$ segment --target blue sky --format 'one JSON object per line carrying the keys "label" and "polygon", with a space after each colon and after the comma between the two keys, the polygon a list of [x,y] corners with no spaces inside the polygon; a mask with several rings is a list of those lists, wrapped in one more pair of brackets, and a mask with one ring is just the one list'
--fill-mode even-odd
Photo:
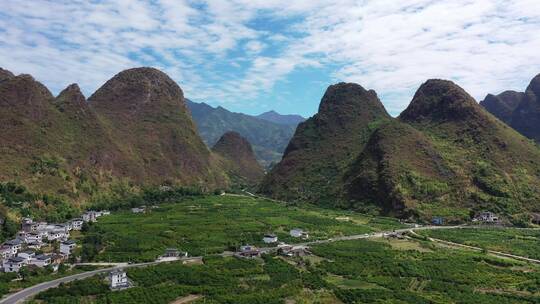
{"label": "blue sky", "polygon": [[333,0],[288,1],[282,0],[193,0],[94,0],[90,1],[72,0],[3,0],[0,12],[0,66],[16,73],[29,73],[46,85],[55,94],[71,83],[77,82],[88,96],[107,80],[123,69],[140,66],[153,66],[164,71],[180,84],[187,98],[254,115],[272,109],[285,114],[298,113],[307,116],[313,115],[327,86],[340,81],[357,82],[366,88],[376,90],[389,112],[396,116],[408,105],[416,89],[428,78],[452,79],[479,100],[489,93],[498,93],[507,89],[524,90],[530,79],[540,72],[540,0]]}

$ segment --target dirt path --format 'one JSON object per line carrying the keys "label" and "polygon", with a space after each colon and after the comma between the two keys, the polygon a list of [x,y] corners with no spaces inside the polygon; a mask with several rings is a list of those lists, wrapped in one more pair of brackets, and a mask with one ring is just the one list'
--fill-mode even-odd
{"label": "dirt path", "polygon": [[181,298],[179,298],[169,304],[184,304],[192,302],[201,298],[203,297],[200,295],[189,295]]}
{"label": "dirt path", "polygon": [[[501,257],[514,259],[533,263],[540,264],[540,260],[526,257],[507,253],[498,251],[491,250],[487,250],[482,248],[453,242],[435,238],[427,237],[428,240],[434,242],[443,244],[449,246],[457,247],[477,251],[485,251],[490,254]],[[420,236],[411,230],[410,233]]]}

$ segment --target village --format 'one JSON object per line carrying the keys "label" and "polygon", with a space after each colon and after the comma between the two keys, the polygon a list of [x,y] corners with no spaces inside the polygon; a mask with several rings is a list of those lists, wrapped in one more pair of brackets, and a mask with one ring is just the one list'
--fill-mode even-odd
{"label": "village", "polygon": [[16,237],[3,243],[0,247],[0,256],[2,267],[4,272],[18,272],[24,267],[37,267],[42,268],[51,267],[53,271],[57,271],[59,266],[69,260],[73,253],[77,245],[75,241],[70,238],[70,232],[82,230],[84,223],[96,222],[99,217],[110,214],[110,211],[87,211],[79,218],[75,218],[65,223],[49,223],[41,221],[37,222],[30,218],[23,218],[21,224],[21,230],[17,233]]}

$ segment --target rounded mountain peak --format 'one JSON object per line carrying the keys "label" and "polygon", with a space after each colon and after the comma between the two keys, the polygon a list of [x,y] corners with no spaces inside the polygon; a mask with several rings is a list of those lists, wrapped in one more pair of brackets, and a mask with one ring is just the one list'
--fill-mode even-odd
{"label": "rounded mountain peak", "polygon": [[527,88],[527,92],[533,92],[539,99],[540,97],[540,74],[539,74],[533,78]]}
{"label": "rounded mountain peak", "polygon": [[238,133],[233,131],[229,131],[224,133],[212,149],[217,152],[224,152],[227,154],[246,153],[253,154],[252,146],[246,138],[242,136]]}
{"label": "rounded mountain peak", "polygon": [[182,90],[168,75],[158,69],[147,67],[139,67],[125,70],[117,74],[96,91],[89,99],[90,104],[98,109],[135,111],[141,106],[147,104],[174,104],[180,106],[185,109],[185,103]]}
{"label": "rounded mountain peak", "polygon": [[347,83],[341,82],[328,87],[320,103],[317,116],[322,119],[327,118],[335,118],[341,120],[353,121],[359,119],[366,119],[371,120],[379,118],[385,118],[390,117],[374,90],[366,90],[361,85],[354,83]]}
{"label": "rounded mountain peak", "polygon": [[481,109],[473,97],[469,95],[466,91],[452,81],[437,79],[431,79],[420,86],[408,107],[400,114],[399,118],[405,121],[409,121],[413,122],[420,121],[434,121],[461,120],[469,118],[470,116],[478,114]]}
{"label": "rounded mountain peak", "polygon": [[253,152],[252,147],[248,140],[236,132],[230,131],[222,135],[222,136],[214,146],[212,149],[213,152],[221,156],[230,162],[226,166],[231,176],[240,176],[251,182],[257,182],[263,177],[264,171],[257,161]]}

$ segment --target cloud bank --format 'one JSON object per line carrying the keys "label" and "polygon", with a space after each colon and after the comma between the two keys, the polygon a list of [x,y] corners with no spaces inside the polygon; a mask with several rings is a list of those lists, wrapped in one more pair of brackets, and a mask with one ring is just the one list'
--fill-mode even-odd
{"label": "cloud bank", "polygon": [[[3,0],[0,15],[0,65],[17,73],[30,73],[57,93],[71,82],[77,82],[88,95],[121,69],[146,65],[162,69],[180,83],[188,97],[200,100],[208,100],[225,105],[270,104],[269,93],[275,96],[276,85],[300,87],[307,91],[338,81],[352,81],[377,91],[390,112],[397,114],[406,107],[415,89],[428,78],[451,78],[480,100],[487,93],[510,89],[522,90],[529,80],[540,71],[540,2],[536,0],[363,0],[311,1],[214,0],[208,1],[162,0],[151,1],[121,0],[85,1],[35,0],[29,1]],[[300,70],[320,73],[327,83],[290,82],[290,74]],[[289,96],[283,107],[294,109],[295,100]],[[315,112],[319,100],[313,100],[313,109],[305,109],[303,115]]]}

